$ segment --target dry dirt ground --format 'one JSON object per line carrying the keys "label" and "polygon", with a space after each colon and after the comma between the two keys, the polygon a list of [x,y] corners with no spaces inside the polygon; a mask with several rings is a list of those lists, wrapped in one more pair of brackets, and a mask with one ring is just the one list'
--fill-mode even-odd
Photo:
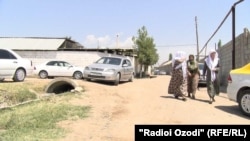
{"label": "dry dirt ground", "polygon": [[[86,89],[83,95],[83,98],[75,99],[71,102],[78,105],[86,105],[92,107],[89,117],[82,120],[74,121],[66,121],[62,123],[62,126],[73,131],[60,141],[130,141],[134,140],[134,128],[136,124],[214,124],[249,124],[250,122],[249,118],[242,115],[236,103],[228,100],[226,93],[222,93],[216,97],[216,102],[212,104],[207,103],[208,97],[205,87],[200,88],[196,96],[196,100],[189,99],[185,102],[180,100],[175,99],[172,95],[167,94],[167,89],[169,82],[171,76],[165,75],[161,75],[154,78],[136,79],[132,82],[121,83],[117,86],[107,83],[90,82],[83,80],[73,80]],[[52,80],[43,80],[39,79],[40,83],[50,81]],[[25,81],[34,81],[35,78],[30,78]]]}

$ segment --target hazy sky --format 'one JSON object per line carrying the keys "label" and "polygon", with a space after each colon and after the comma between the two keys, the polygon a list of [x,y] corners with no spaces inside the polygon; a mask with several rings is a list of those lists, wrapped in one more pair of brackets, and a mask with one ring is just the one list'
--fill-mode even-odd
{"label": "hazy sky", "polygon": [[[139,35],[136,32],[143,26],[145,26],[150,36],[154,38],[157,50],[160,56],[159,64],[167,60],[170,53],[174,53],[178,50],[183,50],[189,53],[196,54],[196,45],[197,41],[196,34],[195,17],[197,17],[198,41],[200,49],[201,49],[219,26],[233,5],[237,0],[148,0],[0,0],[0,37],[68,37],[80,43],[87,48],[106,47],[112,48],[117,47],[117,41],[119,47],[132,47],[131,37]],[[250,0],[245,0],[236,6],[236,36],[242,33],[244,28],[250,28]],[[232,39],[232,15],[231,13],[221,28],[208,44],[208,48],[214,48],[221,38],[223,45]]]}

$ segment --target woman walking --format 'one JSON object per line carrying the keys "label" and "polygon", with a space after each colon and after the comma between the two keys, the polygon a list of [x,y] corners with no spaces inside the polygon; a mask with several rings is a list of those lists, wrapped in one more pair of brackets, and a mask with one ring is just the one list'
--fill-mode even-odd
{"label": "woman walking", "polygon": [[219,60],[217,52],[215,50],[211,50],[207,58],[205,59],[203,73],[203,75],[204,77],[207,72],[206,82],[207,80],[207,92],[210,98],[210,99],[209,103],[212,104],[212,102],[215,102],[215,98],[214,100],[215,95],[219,95],[220,90],[218,89],[220,88],[218,75],[219,69]]}
{"label": "woman walking", "polygon": [[185,101],[186,101],[185,94],[185,86],[187,74],[185,73],[187,72],[186,53],[182,51],[178,51],[173,58],[172,63],[172,74],[170,82],[168,88],[168,93],[170,94],[174,94],[175,98],[177,98],[177,100],[180,96],[182,100]]}
{"label": "woman walking", "polygon": [[194,55],[190,54],[192,55],[189,55],[189,60],[187,62],[187,71],[188,75],[187,80],[187,85],[188,97],[192,97],[190,98],[195,99],[195,96],[198,85],[199,78],[200,74],[198,66],[198,62],[194,59]]}

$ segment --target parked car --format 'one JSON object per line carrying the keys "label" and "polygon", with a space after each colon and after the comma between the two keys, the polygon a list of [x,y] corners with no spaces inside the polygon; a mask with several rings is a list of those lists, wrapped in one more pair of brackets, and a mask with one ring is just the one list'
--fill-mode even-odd
{"label": "parked car", "polygon": [[124,57],[102,57],[94,63],[90,65],[85,67],[84,74],[84,79],[88,80],[92,80],[110,81],[114,83],[114,85],[118,85],[120,81],[133,81],[134,77],[134,68],[131,62],[128,58]]}
{"label": "parked car", "polygon": [[71,64],[65,61],[59,60],[51,60],[43,63],[34,67],[34,74],[39,76],[40,78],[45,79],[49,77],[73,77],[75,79],[82,79],[84,68],[82,67],[78,67]]}
{"label": "parked car", "polygon": [[159,75],[160,70],[156,69],[154,71],[154,75]]}
{"label": "parked car", "polygon": [[228,79],[227,94],[229,99],[238,103],[239,107],[241,111],[244,115],[250,116],[250,63],[240,68],[231,70],[229,73]]}
{"label": "parked car", "polygon": [[203,74],[204,63],[198,63],[199,71],[200,73],[199,80],[198,84],[201,85],[206,85],[206,74],[204,77]]}
{"label": "parked car", "polygon": [[167,72],[163,70],[161,70],[160,72],[159,70],[159,75],[167,75]]}
{"label": "parked car", "polygon": [[27,59],[22,58],[22,57],[12,50],[11,49],[7,49],[1,48],[0,51],[0,80],[3,81],[6,79],[11,79],[16,82],[20,82],[25,80],[24,79],[29,75],[32,75],[33,68],[32,65],[32,61]]}

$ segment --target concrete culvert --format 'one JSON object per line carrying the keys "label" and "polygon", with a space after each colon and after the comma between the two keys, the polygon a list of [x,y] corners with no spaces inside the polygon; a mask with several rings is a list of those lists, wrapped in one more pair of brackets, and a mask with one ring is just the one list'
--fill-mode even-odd
{"label": "concrete culvert", "polygon": [[58,94],[62,93],[67,92],[78,90],[79,90],[79,87],[77,83],[71,79],[67,78],[56,78],[50,82],[47,86],[45,90],[46,93],[53,93]]}

